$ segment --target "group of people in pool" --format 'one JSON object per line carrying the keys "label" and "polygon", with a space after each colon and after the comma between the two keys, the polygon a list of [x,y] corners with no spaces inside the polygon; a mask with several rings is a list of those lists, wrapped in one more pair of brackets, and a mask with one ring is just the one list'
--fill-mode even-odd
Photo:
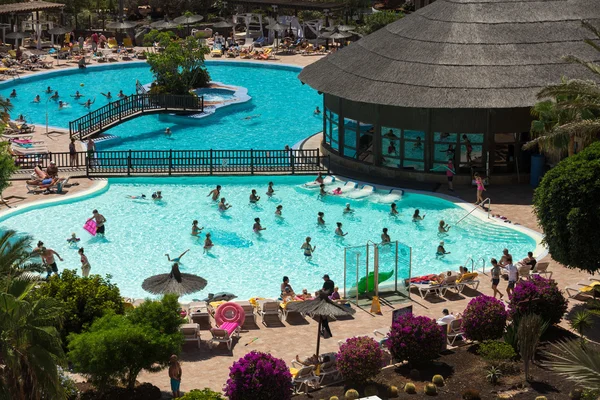
{"label": "group of people in pool", "polygon": [[[52,89],[50,85],[44,92],[49,95],[49,94],[53,94],[47,99],[51,100],[58,101],[58,110],[63,109],[71,105],[65,101],[59,100],[60,96],[57,90]],[[96,98],[92,99],[89,99],[84,102],[79,104],[89,109],[95,102]],[[76,100],[80,99],[85,96],[77,90],[75,94],[69,96]],[[120,99],[127,99],[128,96],[127,96],[121,89],[117,95]],[[41,98],[38,93],[32,101],[32,103],[41,103]],[[106,93],[100,93],[105,97],[110,100],[112,97],[110,90]],[[11,98],[16,98],[17,94],[16,89],[13,89],[10,95]]]}

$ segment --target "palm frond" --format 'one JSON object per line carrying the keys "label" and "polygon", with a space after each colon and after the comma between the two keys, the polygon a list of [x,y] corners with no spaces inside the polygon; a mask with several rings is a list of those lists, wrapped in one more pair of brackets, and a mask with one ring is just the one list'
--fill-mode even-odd
{"label": "palm frond", "polygon": [[544,351],[544,355],[550,360],[542,364],[565,377],[566,379],[574,381],[583,386],[590,389],[596,390],[600,389],[600,352],[594,351],[590,351],[578,341],[566,341],[551,345],[560,353]]}
{"label": "palm frond", "polygon": [[566,98],[563,100],[569,100],[580,97],[588,97],[592,99],[596,99],[600,98],[600,88],[596,82],[590,80],[573,79],[569,80],[563,80],[560,84],[549,85],[540,90],[537,95],[538,99],[553,98],[557,98],[559,103],[562,97]]}

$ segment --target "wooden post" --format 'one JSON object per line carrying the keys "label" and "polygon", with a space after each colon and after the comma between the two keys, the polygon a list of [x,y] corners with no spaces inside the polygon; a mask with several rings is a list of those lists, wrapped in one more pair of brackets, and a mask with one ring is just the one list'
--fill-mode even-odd
{"label": "wooden post", "polygon": [[172,149],[170,149],[169,152],[169,162],[168,171],[168,175],[171,176],[172,172]]}
{"label": "wooden post", "polygon": [[212,175],[213,173],[213,151],[214,150],[210,149],[210,159],[209,170],[209,174]]}
{"label": "wooden post", "polygon": [[253,149],[250,149],[250,161],[251,173],[253,176],[254,172],[254,160]]}
{"label": "wooden post", "polygon": [[127,165],[127,176],[130,176],[131,174],[131,156],[132,152],[131,148],[128,152]]}

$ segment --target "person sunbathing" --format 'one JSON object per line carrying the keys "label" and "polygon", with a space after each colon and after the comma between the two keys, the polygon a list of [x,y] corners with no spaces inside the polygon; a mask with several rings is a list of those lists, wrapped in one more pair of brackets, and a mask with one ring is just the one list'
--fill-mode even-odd
{"label": "person sunbathing", "polygon": [[296,355],[296,361],[302,365],[305,366],[315,366],[319,364],[319,357],[315,354],[313,354],[313,355],[303,360],[300,360],[298,355]]}
{"label": "person sunbathing", "polygon": [[305,287],[302,291],[302,294],[298,295],[297,297],[302,299],[303,300],[309,300],[313,298],[313,296],[309,293],[308,292],[306,288]]}

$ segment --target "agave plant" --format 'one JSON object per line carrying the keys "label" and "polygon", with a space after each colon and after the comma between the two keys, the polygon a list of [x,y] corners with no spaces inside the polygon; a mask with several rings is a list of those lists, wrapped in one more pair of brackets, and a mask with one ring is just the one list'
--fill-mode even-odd
{"label": "agave plant", "polygon": [[487,371],[486,379],[493,385],[496,385],[499,381],[502,375],[502,373],[500,369],[493,366],[491,366]]}
{"label": "agave plant", "polygon": [[577,330],[580,335],[582,342],[584,339],[584,331],[592,327],[593,323],[592,315],[589,310],[584,309],[576,312],[574,317],[570,322],[571,327],[575,330]]}
{"label": "agave plant", "polygon": [[558,353],[545,351],[544,354],[549,360],[542,364],[563,376],[567,379],[574,381],[578,384],[592,390],[600,390],[600,352],[596,351],[590,351],[587,345],[583,345],[575,340],[563,341],[553,345]]}

